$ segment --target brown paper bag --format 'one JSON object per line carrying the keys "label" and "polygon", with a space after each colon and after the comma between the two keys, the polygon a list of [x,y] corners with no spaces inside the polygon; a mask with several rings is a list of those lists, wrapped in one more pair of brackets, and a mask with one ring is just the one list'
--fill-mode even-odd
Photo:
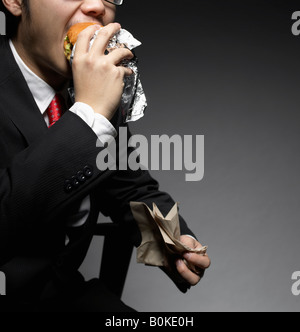
{"label": "brown paper bag", "polygon": [[[199,249],[192,249],[180,242],[180,230],[178,208],[177,202],[165,218],[162,214],[154,202],[152,212],[145,203],[139,202],[130,202],[131,210],[141,232],[142,238],[142,243],[137,249],[137,262],[149,265],[163,267],[170,267],[170,260],[174,263],[175,259],[181,257],[184,253],[189,252],[204,254],[206,253],[207,247],[203,247]],[[185,262],[191,270],[195,270],[186,261]]]}

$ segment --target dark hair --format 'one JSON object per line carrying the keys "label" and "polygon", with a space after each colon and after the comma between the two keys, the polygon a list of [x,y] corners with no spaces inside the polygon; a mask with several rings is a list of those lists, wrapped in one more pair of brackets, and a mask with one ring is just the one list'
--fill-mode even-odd
{"label": "dark hair", "polygon": [[[17,31],[18,26],[20,19],[20,17],[16,17],[9,12],[4,5],[2,1],[3,0],[0,0],[0,11],[1,11],[5,14],[6,18],[6,35],[10,38],[14,37]],[[22,9],[25,17],[29,18],[30,14],[29,4],[29,0],[23,0],[22,3]]]}

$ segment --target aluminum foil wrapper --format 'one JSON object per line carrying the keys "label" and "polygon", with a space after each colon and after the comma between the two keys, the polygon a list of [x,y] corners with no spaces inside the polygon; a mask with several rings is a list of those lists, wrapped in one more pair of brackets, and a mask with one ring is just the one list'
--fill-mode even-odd
{"label": "aluminum foil wrapper", "polygon": [[[129,67],[134,73],[130,76],[126,76],[124,79],[124,88],[122,96],[120,105],[120,109],[122,113],[124,123],[133,121],[137,121],[139,119],[144,116],[144,113],[147,106],[147,102],[145,94],[140,79],[138,68],[138,59],[135,55],[134,58],[130,60],[124,60],[121,64],[122,66]],[[141,45],[141,42],[134,38],[131,33],[124,29],[122,29],[111,39],[107,48],[107,54],[117,48],[126,47],[132,51],[137,47]],[[74,89],[70,87],[69,92],[70,96],[73,102],[75,102],[75,98]],[[70,60],[71,66],[75,53],[76,43],[73,48],[72,53]],[[95,39],[99,31],[96,31],[94,36],[90,42],[90,47],[92,46]]]}

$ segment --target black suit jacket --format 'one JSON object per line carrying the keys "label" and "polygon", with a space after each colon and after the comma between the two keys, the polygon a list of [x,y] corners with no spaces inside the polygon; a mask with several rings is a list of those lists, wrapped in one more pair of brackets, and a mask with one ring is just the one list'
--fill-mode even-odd
{"label": "black suit jacket", "polygon": [[[96,158],[102,148],[96,147],[97,136],[84,121],[71,112],[66,112],[60,121],[48,129],[23,76],[13,57],[6,37],[1,36],[0,41],[0,197],[0,270],[7,275],[7,295],[39,294],[49,278],[55,277],[59,280],[69,280],[81,264],[87,252],[93,233],[93,228],[100,212],[109,217],[115,222],[121,223],[128,235],[129,240],[139,245],[140,237],[129,206],[129,201],[142,201],[152,207],[152,202],[156,203],[163,213],[167,213],[175,203],[168,194],[159,191],[158,183],[145,171],[100,171],[96,165]],[[78,214],[79,204],[88,194],[91,198],[91,209],[88,220],[68,246],[65,246],[66,224],[70,221],[75,221],[83,216]],[[117,130],[120,125],[125,126],[118,112],[111,122]],[[181,229],[183,234],[192,234],[183,219],[181,217]]]}

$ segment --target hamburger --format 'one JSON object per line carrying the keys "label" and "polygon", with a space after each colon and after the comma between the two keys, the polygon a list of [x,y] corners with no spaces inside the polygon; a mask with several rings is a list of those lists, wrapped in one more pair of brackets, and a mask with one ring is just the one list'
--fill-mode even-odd
{"label": "hamburger", "polygon": [[67,35],[64,40],[64,53],[67,59],[70,61],[71,53],[72,55],[72,50],[77,40],[79,33],[88,27],[89,26],[97,24],[99,25],[98,23],[86,22],[83,23],[78,23],[74,25],[68,30]]}
{"label": "hamburger", "polygon": [[[124,58],[119,65],[131,68],[134,74],[124,78],[124,82],[125,84],[120,106],[123,117],[124,123],[137,120],[143,116],[145,108],[147,107],[147,103],[143,88],[139,78],[139,74],[137,66],[138,59],[133,52],[134,56],[135,57],[129,60]],[[72,62],[75,51],[76,43],[79,35],[83,30],[92,25],[99,25],[99,23],[85,22],[81,23],[78,23],[70,27],[64,40],[64,53],[72,67]],[[105,50],[104,54],[108,54],[118,48],[125,47],[132,51],[137,47],[141,45],[141,42],[134,38],[132,34],[122,28],[118,33],[111,38]],[[75,103],[75,92],[74,87],[70,87],[68,91],[72,102]],[[89,44],[91,48],[99,31],[96,31]],[[100,25],[100,27],[104,27]]]}

